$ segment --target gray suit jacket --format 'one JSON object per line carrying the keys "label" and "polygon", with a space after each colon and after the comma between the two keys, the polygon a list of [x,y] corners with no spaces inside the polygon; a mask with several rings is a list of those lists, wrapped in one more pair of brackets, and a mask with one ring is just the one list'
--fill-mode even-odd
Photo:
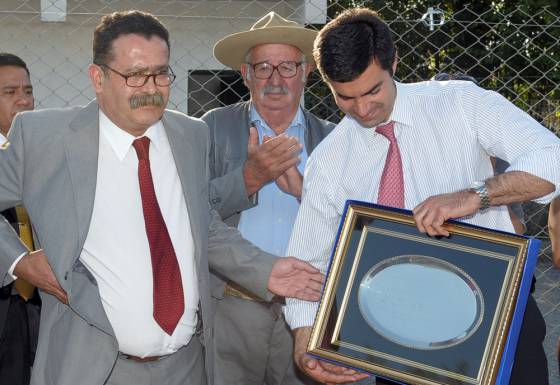
{"label": "gray suit jacket", "polygon": [[[0,336],[5,327],[10,306],[10,298],[12,290],[12,285],[10,284],[0,288]],[[0,221],[7,221],[11,226],[15,226],[16,218],[15,209],[10,209],[0,212]]]}
{"label": "gray suit jacket", "polygon": [[[207,123],[210,129],[211,140],[210,155],[210,201],[213,208],[218,211],[224,221],[230,226],[237,227],[241,212],[258,204],[257,194],[247,197],[243,175],[243,166],[247,158],[247,151],[249,134],[251,102],[242,102],[232,105],[214,109],[206,113],[201,119]],[[318,118],[307,111],[303,111],[307,127],[304,134],[306,152],[310,154],[322,139],[326,137],[335,126],[335,124]],[[213,275],[213,295],[217,298],[222,298],[225,285],[223,278]]]}
{"label": "gray suit jacket", "polygon": [[[108,377],[117,358],[118,346],[114,333],[102,305],[96,281],[79,259],[88,231],[93,207],[96,184],[99,138],[98,105],[93,102],[84,107],[35,111],[21,114],[14,121],[10,135],[10,147],[0,151],[0,210],[23,203],[28,210],[38,238],[61,285],[68,294],[69,307],[61,303],[51,296],[41,292],[43,303],[39,341],[31,385],[102,385]],[[194,244],[206,354],[208,383],[212,384],[213,343],[212,314],[209,286],[209,265],[220,273],[262,295],[270,297],[266,289],[268,277],[275,257],[261,251],[240,237],[239,233],[221,222],[217,213],[210,208],[208,194],[208,158],[209,140],[208,129],[202,121],[190,118],[178,112],[166,111],[162,119],[172,149],[189,213]],[[0,277],[3,285],[12,280],[7,271],[10,266],[25,249],[7,222],[0,221]]]}

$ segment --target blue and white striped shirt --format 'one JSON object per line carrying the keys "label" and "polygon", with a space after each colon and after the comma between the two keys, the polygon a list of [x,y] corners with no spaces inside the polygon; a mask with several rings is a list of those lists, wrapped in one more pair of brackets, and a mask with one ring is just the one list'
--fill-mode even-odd
{"label": "blue and white striped shirt", "polygon": [[[443,82],[432,81],[410,84],[397,84],[397,95],[390,119],[395,121],[395,133],[402,157],[405,191],[405,208],[412,209],[430,196],[469,188],[472,182],[486,180],[494,175],[489,156],[496,156],[510,163],[509,171],[524,171],[549,181],[560,191],[560,139],[498,93],[482,89],[470,82],[457,81]],[[306,165],[302,201],[286,254],[308,261],[322,270],[326,270],[346,199],[376,202],[379,184],[389,145],[388,140],[370,128],[365,128],[347,115],[333,131],[314,151]],[[463,221],[485,227],[514,232],[506,206],[498,206],[481,212]],[[285,310],[286,319],[292,328],[312,325],[318,304],[288,298]],[[540,203],[548,203],[557,192],[535,200]]]}

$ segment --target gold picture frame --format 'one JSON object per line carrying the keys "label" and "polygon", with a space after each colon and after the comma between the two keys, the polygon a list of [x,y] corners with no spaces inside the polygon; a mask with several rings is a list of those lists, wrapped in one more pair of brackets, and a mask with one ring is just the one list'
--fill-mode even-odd
{"label": "gold picture frame", "polygon": [[348,201],[341,222],[319,308],[307,351],[315,357],[412,385],[452,384],[457,385],[482,385],[507,384],[540,241],[529,238],[455,222],[446,224],[450,237],[430,237],[417,231],[411,212],[356,201]]}

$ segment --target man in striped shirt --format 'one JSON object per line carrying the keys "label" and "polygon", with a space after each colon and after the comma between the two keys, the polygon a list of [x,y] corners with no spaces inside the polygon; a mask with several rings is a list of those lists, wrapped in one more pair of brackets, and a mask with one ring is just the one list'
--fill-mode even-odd
{"label": "man in striped shirt", "polygon": [[[346,115],[334,130],[314,151],[307,162],[301,205],[288,248],[287,254],[305,259],[325,271],[346,199],[376,202],[412,210],[419,231],[434,236],[448,236],[443,223],[450,218],[481,226],[510,232],[514,230],[506,205],[531,200],[545,204],[560,192],[560,140],[552,133],[500,95],[480,88],[473,83],[460,81],[401,84],[393,79],[397,64],[396,50],[388,26],[368,9],[352,9],[341,14],[322,29],[315,42],[315,59],[323,77],[329,85],[338,106]],[[534,300],[530,296],[525,314],[511,378],[510,385],[548,385],[547,363],[542,344],[546,327]],[[284,314],[295,335],[294,359],[299,366],[311,377],[327,383],[344,383],[359,380],[364,375],[315,360],[305,354],[317,305],[300,301],[289,300]],[[491,161],[492,156],[506,160],[510,165],[505,173],[494,176]],[[391,163],[391,173],[383,172]]]}

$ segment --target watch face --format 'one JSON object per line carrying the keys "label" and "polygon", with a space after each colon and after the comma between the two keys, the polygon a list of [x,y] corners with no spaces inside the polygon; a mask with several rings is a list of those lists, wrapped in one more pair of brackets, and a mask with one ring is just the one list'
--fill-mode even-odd
{"label": "watch face", "polygon": [[481,181],[475,181],[477,182],[473,182],[470,186],[471,189],[477,189],[485,185],[485,183]]}

